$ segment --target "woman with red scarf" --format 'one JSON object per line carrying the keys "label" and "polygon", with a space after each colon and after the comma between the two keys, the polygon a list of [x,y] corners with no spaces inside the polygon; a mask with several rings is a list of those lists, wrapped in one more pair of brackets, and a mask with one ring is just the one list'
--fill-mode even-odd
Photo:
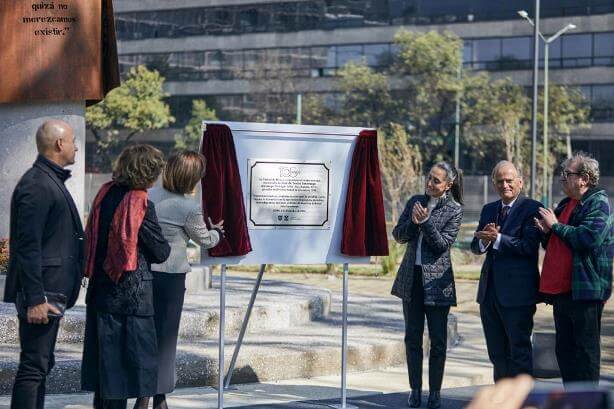
{"label": "woman with red scarf", "polygon": [[[86,233],[87,239],[86,276],[90,279],[86,297],[87,313],[82,368],[82,389],[95,392],[94,409],[125,409],[129,398],[140,398],[155,394],[157,385],[157,348],[154,315],[151,263],[160,263],[166,260],[170,253],[170,246],[162,234],[152,202],[148,200],[147,189],[152,186],[160,174],[164,165],[162,153],[152,146],[143,144],[126,147],[120,154],[114,165],[113,181],[103,185],[96,197],[90,214]],[[141,408],[139,399],[134,408]]]}

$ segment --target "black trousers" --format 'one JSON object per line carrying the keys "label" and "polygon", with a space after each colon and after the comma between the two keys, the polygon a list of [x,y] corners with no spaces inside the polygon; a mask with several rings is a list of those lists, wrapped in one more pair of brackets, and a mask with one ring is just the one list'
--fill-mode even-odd
{"label": "black trousers", "polygon": [[494,367],[494,381],[508,377],[513,377],[519,374],[533,374],[533,368],[531,334],[533,329],[533,319],[536,309],[535,305],[512,307],[506,307],[500,304],[496,296],[493,285],[488,285],[484,299],[480,306],[480,315],[486,340],[489,358]]}
{"label": "black trousers", "polygon": [[405,342],[407,365],[411,390],[422,389],[423,349],[423,339],[425,316],[427,321],[430,341],[429,364],[429,391],[440,391],[444,373],[447,345],[447,322],[450,306],[424,306],[424,296],[422,270],[420,266],[416,266],[414,270],[414,277],[410,301],[403,300],[403,309],[405,324]]}
{"label": "black trousers", "polygon": [[153,283],[154,317],[158,349],[158,380],[157,393],[162,395],[174,391],[176,380],[176,354],[179,326],[184,302],[186,274],[153,272],[154,279]]}
{"label": "black trousers", "polygon": [[46,324],[28,324],[27,320],[19,318],[20,360],[12,392],[11,409],[44,409],[46,378],[55,364],[54,352],[59,326],[60,319],[53,318]]}
{"label": "black trousers", "polygon": [[555,349],[558,362],[564,384],[581,381],[598,383],[600,375],[600,342],[601,320],[604,304],[600,301],[574,301],[570,294],[555,296],[553,302],[553,311],[556,333],[556,345]]}

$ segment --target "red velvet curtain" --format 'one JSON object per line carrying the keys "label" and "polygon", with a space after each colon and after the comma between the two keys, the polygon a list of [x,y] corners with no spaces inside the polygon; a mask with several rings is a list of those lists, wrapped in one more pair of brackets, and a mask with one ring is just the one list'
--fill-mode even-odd
{"label": "red velvet curtain", "polygon": [[209,216],[214,223],[224,219],[225,238],[215,247],[209,250],[209,256],[214,257],[240,256],[249,253],[252,249],[247,227],[246,214],[244,205],[242,188],[233,137],[230,128],[223,124],[208,124],[204,133],[201,153],[205,156],[207,161],[206,174],[202,181],[202,199],[205,221]]}
{"label": "red velvet curtain", "polygon": [[388,248],[382,187],[377,146],[377,132],[373,130],[362,130],[359,135],[353,155],[348,184],[345,208],[341,252],[346,255],[353,256],[379,256],[388,255]]}

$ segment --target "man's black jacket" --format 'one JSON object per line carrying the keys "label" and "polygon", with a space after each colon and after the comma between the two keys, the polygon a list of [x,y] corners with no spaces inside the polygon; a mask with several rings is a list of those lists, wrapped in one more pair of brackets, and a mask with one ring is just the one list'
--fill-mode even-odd
{"label": "man's black jacket", "polygon": [[23,175],[15,188],[11,201],[9,256],[9,265],[5,288],[4,302],[15,302],[18,291],[23,293],[26,306],[33,306],[45,302],[44,292],[63,293],[67,298],[67,308],[73,306],[78,297],[84,262],[84,234],[80,217],[73,200],[64,183],[70,176],[70,172],[39,155],[32,168]]}

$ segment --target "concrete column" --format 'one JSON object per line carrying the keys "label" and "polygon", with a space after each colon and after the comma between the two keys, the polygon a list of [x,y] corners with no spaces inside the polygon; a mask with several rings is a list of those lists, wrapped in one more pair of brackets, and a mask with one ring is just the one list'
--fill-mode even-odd
{"label": "concrete column", "polygon": [[83,218],[84,198],[85,142],[85,104],[82,100],[73,102],[8,104],[0,104],[0,237],[8,237],[9,230],[10,202],[13,189],[25,171],[31,167],[37,156],[35,137],[36,130],[46,119],[60,119],[65,121],[73,127],[78,148],[75,165],[71,166],[72,176],[67,182],[67,186]]}

